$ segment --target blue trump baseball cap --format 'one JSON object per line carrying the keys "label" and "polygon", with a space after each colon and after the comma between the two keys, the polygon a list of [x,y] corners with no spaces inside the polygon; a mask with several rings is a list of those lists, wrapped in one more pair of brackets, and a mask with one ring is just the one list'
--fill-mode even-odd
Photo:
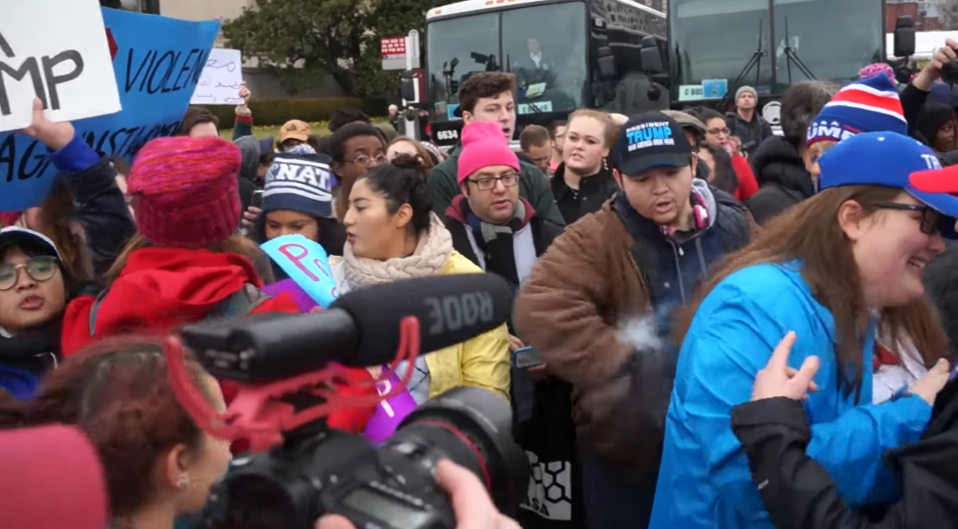
{"label": "blue trump baseball cap", "polygon": [[943,168],[935,152],[927,146],[913,138],[895,132],[870,132],[856,135],[841,141],[822,156],[819,162],[820,169],[819,186],[820,190],[847,185],[868,185],[901,188],[929,207],[948,217],[958,217],[958,198],[950,194],[958,191],[958,166]]}

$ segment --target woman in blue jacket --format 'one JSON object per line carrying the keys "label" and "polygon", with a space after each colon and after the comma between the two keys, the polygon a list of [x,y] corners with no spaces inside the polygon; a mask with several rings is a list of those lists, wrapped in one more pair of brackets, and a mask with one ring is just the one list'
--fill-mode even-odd
{"label": "woman in blue jacket", "polygon": [[918,190],[929,181],[958,178],[958,169],[941,170],[933,151],[914,140],[893,132],[859,134],[838,144],[820,159],[822,192],[780,214],[751,245],[726,260],[689,308],[690,322],[678,330],[682,343],[667,421],[663,455],[650,528],[773,528],[750,475],[747,458],[731,427],[731,408],[750,400],[754,379],[781,338],[790,330],[798,335],[789,360],[796,369],[809,356],[818,356],[822,365],[815,379],[818,389],[805,404],[813,435],[806,452],[829,471],[841,497],[853,506],[894,501],[897,497],[890,471],[881,464],[884,451],[917,440],[930,418],[931,402],[906,392],[887,403],[872,405],[872,373],[877,321],[892,338],[909,337],[929,367],[944,353],[945,338],[936,312],[923,297],[922,268],[945,247],[939,229],[939,216],[958,217],[958,198]]}

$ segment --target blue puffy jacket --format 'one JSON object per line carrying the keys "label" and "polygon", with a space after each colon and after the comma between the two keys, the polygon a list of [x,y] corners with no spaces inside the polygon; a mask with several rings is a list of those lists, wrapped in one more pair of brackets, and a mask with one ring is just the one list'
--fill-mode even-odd
{"label": "blue puffy jacket", "polygon": [[[835,324],[830,311],[818,303],[800,274],[798,263],[777,265],[765,264],[745,268],[727,277],[705,299],[698,310],[681,348],[667,420],[663,455],[650,529],[741,528],[772,528],[750,473],[747,458],[731,428],[731,408],[750,400],[755,375],[766,364],[772,350],[790,329],[798,335],[788,363],[797,369],[808,356],[817,355],[822,363],[815,380],[819,388],[805,404],[813,436],[806,452],[829,471],[842,497],[852,505],[896,500],[898,496],[892,475],[882,464],[883,451],[917,440],[930,418],[931,406],[918,397],[910,396],[879,405],[871,405],[872,369],[865,369],[857,404],[854,391],[848,396],[838,387],[835,351]],[[874,331],[873,323],[863,347],[863,365],[871,367]]]}

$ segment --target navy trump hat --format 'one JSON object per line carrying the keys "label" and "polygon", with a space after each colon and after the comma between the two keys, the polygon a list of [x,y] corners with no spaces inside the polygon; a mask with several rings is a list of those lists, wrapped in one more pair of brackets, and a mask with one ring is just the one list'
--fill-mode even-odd
{"label": "navy trump hat", "polygon": [[948,217],[958,217],[958,198],[950,194],[958,191],[958,166],[943,168],[933,150],[917,140],[901,134],[892,132],[871,132],[856,135],[840,142],[822,156],[819,162],[821,172],[819,180],[820,189],[851,185],[867,185],[882,186],[902,189],[929,207]]}
{"label": "navy trump hat", "polygon": [[656,167],[686,167],[691,165],[692,147],[679,124],[664,113],[655,111],[640,114],[629,119],[622,128],[614,152],[617,169],[625,176],[634,176]]}

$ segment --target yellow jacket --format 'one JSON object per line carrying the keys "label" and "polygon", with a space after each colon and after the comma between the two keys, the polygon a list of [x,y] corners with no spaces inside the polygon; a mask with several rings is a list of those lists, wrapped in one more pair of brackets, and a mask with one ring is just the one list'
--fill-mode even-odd
{"label": "yellow jacket", "polygon": [[[485,388],[509,401],[510,373],[510,356],[507,326],[503,325],[497,328],[460,343],[426,355],[425,360],[429,370],[430,382],[429,398],[433,398],[451,389],[462,386],[472,386]],[[457,252],[453,251],[441,269],[440,275],[480,273],[484,271]],[[334,278],[341,292],[347,292],[351,287],[345,283],[341,257],[330,257],[330,263]]]}

